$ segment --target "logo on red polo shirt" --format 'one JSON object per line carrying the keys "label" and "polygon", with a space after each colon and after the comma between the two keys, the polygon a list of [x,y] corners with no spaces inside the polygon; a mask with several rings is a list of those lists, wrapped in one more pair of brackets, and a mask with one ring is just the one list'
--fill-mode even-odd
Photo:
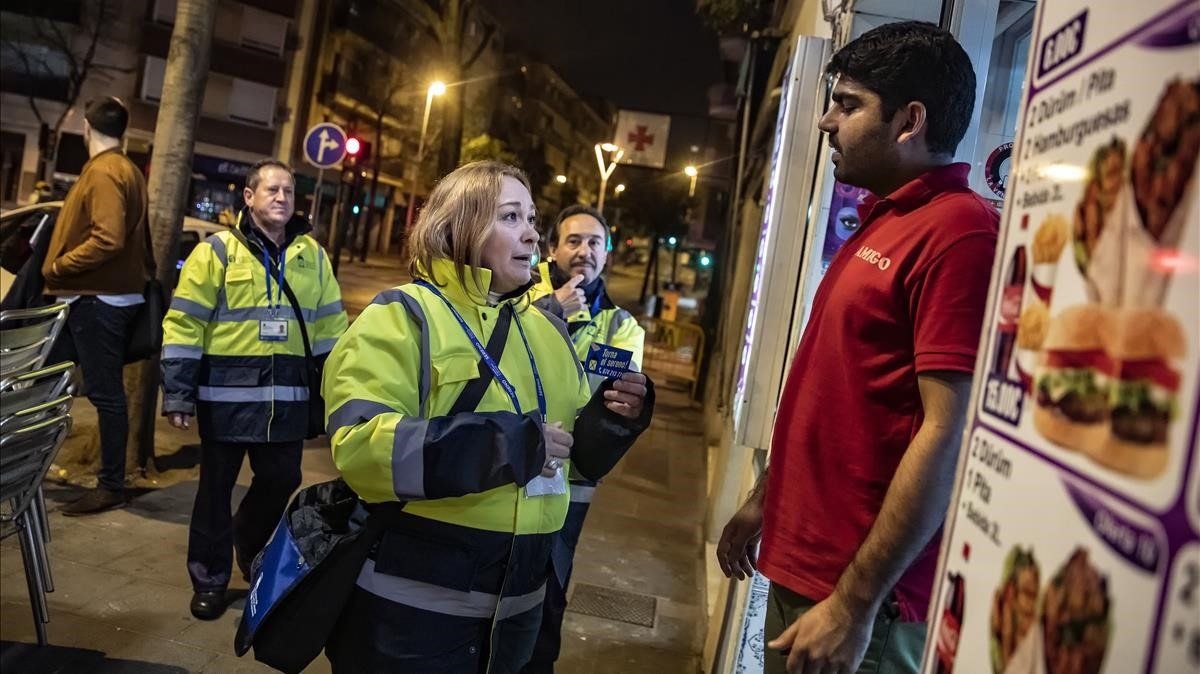
{"label": "logo on red polo shirt", "polygon": [[882,255],[882,253],[867,246],[861,246],[854,256],[866,261],[873,265],[877,266],[881,270],[887,270],[891,264],[891,259]]}

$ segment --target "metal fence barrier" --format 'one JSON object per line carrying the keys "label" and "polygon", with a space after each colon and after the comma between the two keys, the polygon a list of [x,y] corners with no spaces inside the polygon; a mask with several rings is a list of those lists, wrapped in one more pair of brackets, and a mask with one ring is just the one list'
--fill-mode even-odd
{"label": "metal fence barrier", "polygon": [[693,399],[699,382],[704,349],[705,336],[701,327],[693,323],[676,322],[640,316],[636,319],[646,332],[644,352],[644,364],[647,369],[653,369],[665,375],[669,378],[683,380],[690,384]]}

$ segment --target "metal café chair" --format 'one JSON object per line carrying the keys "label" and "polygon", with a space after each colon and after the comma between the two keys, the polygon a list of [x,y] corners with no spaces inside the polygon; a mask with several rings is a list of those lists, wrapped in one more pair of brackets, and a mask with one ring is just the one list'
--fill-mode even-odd
{"label": "metal caf\u00e9 chair", "polygon": [[43,307],[0,312],[0,378],[39,368],[44,364],[57,337],[66,321],[69,305],[58,303]]}
{"label": "metal caf\u00e9 chair", "polygon": [[[0,438],[0,523],[14,525],[13,533],[19,534],[23,562],[39,646],[47,643],[46,625],[49,621],[48,605],[45,597],[49,566],[42,527],[33,507],[43,480],[57,452],[69,433],[72,418],[66,413],[44,416],[45,409],[35,411],[23,410],[16,414]],[[69,398],[59,404],[57,410],[69,404]]]}
{"label": "metal caf\u00e9 chair", "polygon": [[[9,418],[21,411],[59,399],[66,394],[70,383],[73,363],[66,361],[48,367],[20,374],[0,380],[0,434],[13,424]],[[46,543],[50,543],[50,534],[43,490],[39,487],[34,506]],[[53,405],[43,409],[42,416],[50,416]],[[53,584],[47,579],[49,591],[53,591]]]}

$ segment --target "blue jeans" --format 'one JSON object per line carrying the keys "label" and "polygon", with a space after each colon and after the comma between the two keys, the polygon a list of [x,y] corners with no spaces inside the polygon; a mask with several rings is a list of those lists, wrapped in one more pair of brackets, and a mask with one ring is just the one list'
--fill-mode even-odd
{"label": "blue jeans", "polygon": [[73,361],[81,367],[86,395],[97,411],[101,446],[101,466],[98,477],[100,486],[115,491],[123,490],[125,478],[127,438],[129,431],[128,411],[123,379],[126,346],[133,321],[138,311],[138,306],[118,307],[107,304],[93,296],[82,296],[71,303],[66,324],[50,353],[47,365],[67,360]]}

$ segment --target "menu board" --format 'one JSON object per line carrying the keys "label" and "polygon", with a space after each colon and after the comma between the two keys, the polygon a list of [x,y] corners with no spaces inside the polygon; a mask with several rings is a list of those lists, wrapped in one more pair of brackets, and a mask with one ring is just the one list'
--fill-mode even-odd
{"label": "menu board", "polygon": [[1197,451],[1200,307],[1200,2],[1043,0],[1039,3],[1001,234],[998,275],[993,283],[972,412],[945,536],[924,664],[925,672],[972,674],[1162,674],[1200,671],[1200,456]]}

